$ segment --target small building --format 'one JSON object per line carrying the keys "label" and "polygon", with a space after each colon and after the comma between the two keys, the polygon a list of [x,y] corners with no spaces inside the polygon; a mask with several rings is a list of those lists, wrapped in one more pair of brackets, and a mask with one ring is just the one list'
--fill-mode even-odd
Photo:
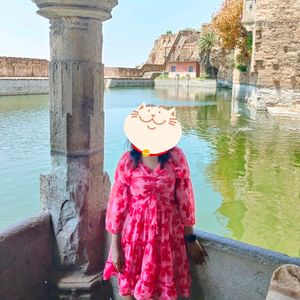
{"label": "small building", "polygon": [[195,78],[200,76],[200,66],[199,62],[195,61],[175,61],[173,62],[169,62],[167,66],[167,72],[169,73],[169,77],[172,78],[176,78],[177,76],[182,77],[187,77],[188,74],[190,79],[191,78]]}

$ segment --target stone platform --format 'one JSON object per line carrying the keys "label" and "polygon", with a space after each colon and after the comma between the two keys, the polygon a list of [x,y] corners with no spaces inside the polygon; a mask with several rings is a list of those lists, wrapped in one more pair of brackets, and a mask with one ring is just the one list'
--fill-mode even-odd
{"label": "stone platform", "polygon": [[298,103],[292,105],[286,106],[281,106],[279,105],[271,107],[267,107],[267,111],[271,116],[278,117],[295,118],[300,119],[300,103],[296,102]]}

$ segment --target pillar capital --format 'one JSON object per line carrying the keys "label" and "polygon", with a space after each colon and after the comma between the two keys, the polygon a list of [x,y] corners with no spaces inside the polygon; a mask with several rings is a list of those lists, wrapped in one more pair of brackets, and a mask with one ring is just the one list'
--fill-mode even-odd
{"label": "pillar capital", "polygon": [[38,7],[40,9],[36,12],[40,15],[49,19],[56,17],[80,17],[97,19],[101,21],[104,21],[111,18],[111,12],[113,8],[118,4],[118,0],[92,0],[88,1],[84,0],[32,0]]}

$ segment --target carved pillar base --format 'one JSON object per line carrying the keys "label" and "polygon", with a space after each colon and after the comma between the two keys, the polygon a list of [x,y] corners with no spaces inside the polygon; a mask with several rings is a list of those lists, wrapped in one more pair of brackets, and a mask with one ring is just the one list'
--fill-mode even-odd
{"label": "carved pillar base", "polygon": [[60,272],[56,271],[55,273],[52,273],[48,283],[49,293],[48,292],[49,300],[70,300],[68,299],[77,300],[111,300],[111,290],[110,285],[108,281],[103,281],[101,274],[87,275],[83,276],[80,272]]}

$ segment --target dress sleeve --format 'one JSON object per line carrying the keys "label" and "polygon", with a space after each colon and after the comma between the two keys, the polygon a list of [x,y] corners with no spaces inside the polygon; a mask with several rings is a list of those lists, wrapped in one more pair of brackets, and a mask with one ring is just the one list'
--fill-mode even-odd
{"label": "dress sleeve", "polygon": [[127,151],[121,157],[116,168],[114,178],[114,182],[111,189],[109,197],[108,202],[105,225],[107,231],[111,233],[121,233],[128,205],[129,190],[129,186],[127,178]]}
{"label": "dress sleeve", "polygon": [[188,163],[184,153],[180,148],[177,148],[176,163],[175,171],[176,177],[175,193],[177,202],[179,208],[182,221],[185,226],[193,226],[195,223],[195,200],[192,183],[190,176],[190,171]]}

